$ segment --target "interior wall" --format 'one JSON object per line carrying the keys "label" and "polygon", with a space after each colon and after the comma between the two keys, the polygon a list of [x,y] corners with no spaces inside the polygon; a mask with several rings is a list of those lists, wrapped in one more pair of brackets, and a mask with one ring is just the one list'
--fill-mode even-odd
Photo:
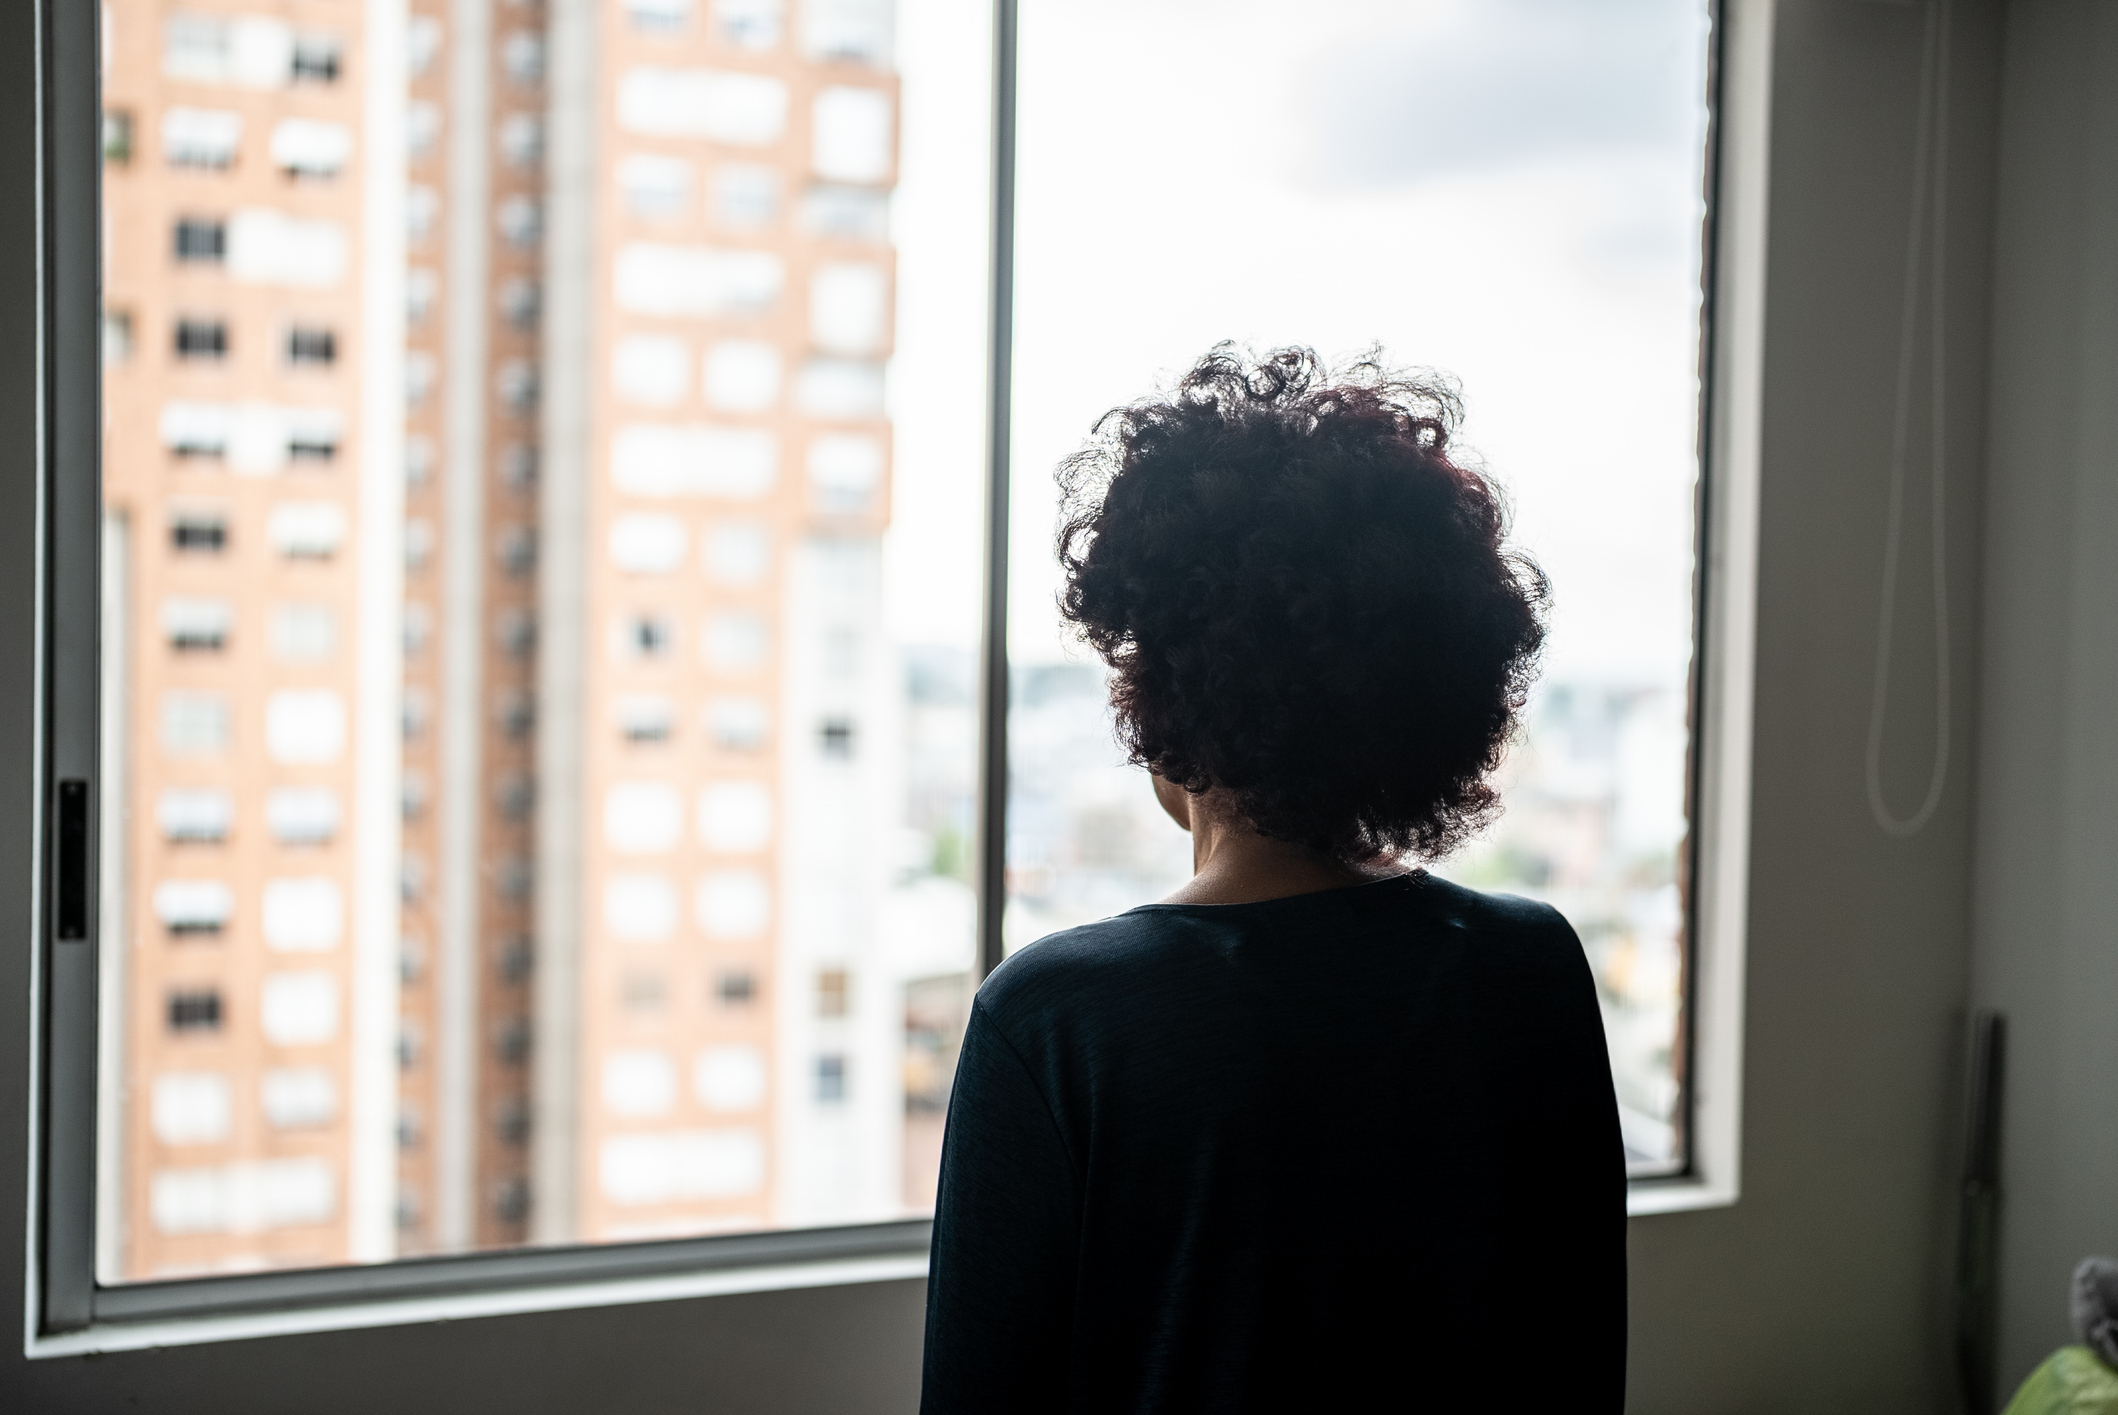
{"label": "interior wall", "polygon": [[[1948,783],[1937,814],[1916,836],[1891,838],[1872,819],[1863,776],[1875,665],[1924,6],[1857,0],[1780,0],[1774,37],[1763,403],[1756,711],[1740,1200],[1732,1208],[1636,1219],[1632,1226],[1631,1403],[1637,1415],[1783,1411],[1928,1414],[1954,1408],[1946,1299],[1968,957],[1980,478],[1990,190],[2001,6],[1991,0],[1952,0],[1947,247],[1948,602],[1954,696]],[[1935,670],[1925,440],[1916,438],[1908,466],[1896,641],[1882,765],[1886,799],[1900,817],[1919,805],[1935,740]]]}
{"label": "interior wall", "polygon": [[2118,1255],[2118,219],[2118,9],[2101,0],[2015,0],[2008,18],[1998,207],[1986,554],[1984,720],[1976,876],[1974,997],[2009,1016],[2002,1187],[2002,1381],[2011,1386],[2070,1335],[2066,1302],[2069,1271],[2085,1254]]}

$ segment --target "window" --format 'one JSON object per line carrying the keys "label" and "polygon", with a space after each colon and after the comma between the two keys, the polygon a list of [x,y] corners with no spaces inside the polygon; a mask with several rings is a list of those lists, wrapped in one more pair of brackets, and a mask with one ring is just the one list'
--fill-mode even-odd
{"label": "window", "polygon": [[228,334],[225,322],[215,319],[180,318],[176,323],[174,337],[175,353],[179,359],[196,359],[219,360],[228,353]]}
{"label": "window", "polygon": [[[803,1243],[916,1243],[938,1174],[939,1125],[976,975],[1001,947],[1164,891],[1183,854],[1136,777],[1113,763],[1099,670],[1054,641],[1045,573],[1049,469],[1095,415],[1224,334],[1283,334],[1343,348],[1378,334],[1495,392],[1493,422],[1466,432],[1506,477],[1546,456],[1528,417],[1552,370],[1473,339],[1452,295],[1351,308],[1332,271],[1370,258],[1344,234],[1357,213],[1424,213],[1407,242],[1489,236],[1490,211],[1532,210],[1537,279],[1640,337],[1598,366],[1660,388],[1661,461],[1637,471],[1643,527],[1637,606],[1642,662],[1620,662],[1570,620],[1554,641],[1583,645],[1541,697],[1513,799],[1533,829],[1463,863],[1474,878],[1557,897],[1582,918],[1628,1083],[1628,1137],[1643,1173],[1683,1163],[1678,861],[1689,633],[1690,379],[1697,353],[1694,272],[1666,252],[1697,242],[1697,67],[1671,72],[1683,141],[1597,131],[1466,172],[1399,171],[1400,155],[1322,139],[1380,129],[1405,97],[1389,63],[1481,20],[1417,7],[1365,38],[1326,16],[1294,34],[1231,15],[1219,34],[1250,66],[1168,65],[1203,111],[1286,111],[1290,159],[1240,172],[1168,126],[1149,72],[1195,38],[1154,15],[1025,4],[1018,168],[1012,466],[1008,770],[980,774],[984,419],[968,400],[988,373],[990,36],[884,0],[647,0],[590,8],[608,102],[576,105],[540,6],[504,6],[490,35],[412,18],[399,50],[254,16],[163,13],[111,0],[112,33],[157,35],[104,86],[153,159],[105,172],[106,249],[106,298],[147,354],[102,383],[109,673],[98,731],[125,765],[102,783],[126,834],[101,885],[133,935],[106,921],[109,1122],[128,1137],[99,1181],[130,1221],[100,1238],[92,1289],[153,1308],[167,1279],[421,1258],[505,1263],[580,1246],[803,1229]],[[1211,281],[1168,281],[1185,260],[1230,260],[1269,233],[1320,253],[1304,291],[1216,267]],[[1690,5],[1656,44],[1583,39],[1583,84],[1629,82],[1697,41]],[[1593,225],[1622,180],[1654,193],[1655,239]],[[1156,143],[1192,155],[1159,195],[1124,161]],[[1568,512],[1525,484],[1522,513],[1563,545]],[[402,219],[402,288],[370,244]],[[1414,331],[1387,322],[1409,307],[1450,316]],[[452,91],[477,61],[493,90]]]}
{"label": "window", "polygon": [[330,366],[336,359],[337,341],[333,330],[323,327],[297,325],[289,329],[285,354],[290,364]]}
{"label": "window", "polygon": [[[1051,468],[1097,412],[1135,395],[1223,338],[1310,344],[1339,357],[1380,341],[1391,357],[1461,377],[1469,416],[1459,435],[1510,491],[1517,535],[1556,582],[1556,609],[1528,724],[1505,767],[1506,815],[1441,871],[1467,883],[1551,900],[1576,924],[1598,978],[1631,1164],[1642,1175],[1685,1166],[1682,1005],[1695,538],[1706,7],[1681,3],[1629,11],[1622,22],[1588,8],[1552,12],[1531,50],[1501,7],[1315,12],[1302,30],[1233,19],[1216,34],[1213,63],[1189,57],[1197,33],[1181,20],[1099,2],[1024,7],[1014,428],[1017,513],[1009,646],[1014,668],[1008,922],[1010,945],[1163,893],[1189,872],[1189,846],[1116,759],[1105,723],[1100,666],[1059,639],[1051,613]],[[1179,115],[1256,110],[1290,113],[1265,161],[1248,145],[1193,145]],[[1640,411],[1626,449],[1588,450],[1570,432],[1615,402]],[[1097,102],[1083,105],[1073,75],[1098,73]],[[1137,153],[1187,151],[1175,166],[1139,163]],[[1447,77],[1407,86],[1408,66]]]}
{"label": "window", "polygon": [[179,219],[174,229],[174,253],[179,262],[221,262],[227,252],[227,227],[223,221],[201,218]]}
{"label": "window", "polygon": [[228,167],[235,160],[241,140],[242,122],[240,114],[231,111],[176,107],[164,111],[161,123],[162,144],[165,160],[172,166],[217,169]]}

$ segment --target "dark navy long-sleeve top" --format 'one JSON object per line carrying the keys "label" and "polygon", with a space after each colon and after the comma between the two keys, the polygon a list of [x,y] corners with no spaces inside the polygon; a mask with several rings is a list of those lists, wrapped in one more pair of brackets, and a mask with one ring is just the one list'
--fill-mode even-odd
{"label": "dark navy long-sleeve top", "polygon": [[985,982],[973,1004],[948,1114],[930,1272],[922,1412],[1057,1412],[1563,1408],[1584,1413],[1622,1410],[1625,1354],[1625,1165],[1594,983],[1577,937],[1556,910],[1517,898],[1485,895],[1422,874],[1243,906],[1154,905],[1046,938],[1013,956]]}

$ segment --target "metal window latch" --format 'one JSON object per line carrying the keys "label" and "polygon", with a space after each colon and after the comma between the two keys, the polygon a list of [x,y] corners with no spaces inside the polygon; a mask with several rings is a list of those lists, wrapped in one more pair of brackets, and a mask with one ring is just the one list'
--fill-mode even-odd
{"label": "metal window latch", "polygon": [[79,778],[59,782],[57,835],[58,853],[57,904],[57,937],[62,941],[85,941],[88,935],[89,845],[89,807],[88,782]]}

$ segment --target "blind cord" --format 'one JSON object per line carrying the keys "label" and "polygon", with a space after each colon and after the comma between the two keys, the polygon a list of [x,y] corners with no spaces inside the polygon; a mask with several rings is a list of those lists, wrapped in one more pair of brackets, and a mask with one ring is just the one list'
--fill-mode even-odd
{"label": "blind cord", "polygon": [[[1950,0],[1929,0],[1923,45],[1913,182],[1902,304],[1882,588],[1865,765],[1867,800],[1876,823],[1888,835],[1901,839],[1915,835],[1929,822],[1942,800],[1947,780],[1951,732],[1951,671],[1945,547],[1945,413],[1945,238],[1949,92]],[[1904,514],[1903,502],[1910,426],[1923,235],[1931,224],[1932,259],[1929,263],[1930,359],[1931,588],[1935,638],[1935,749],[1924,800],[1910,817],[1895,816],[1885,798],[1881,773]],[[1931,167],[1932,202],[1927,202]]]}

